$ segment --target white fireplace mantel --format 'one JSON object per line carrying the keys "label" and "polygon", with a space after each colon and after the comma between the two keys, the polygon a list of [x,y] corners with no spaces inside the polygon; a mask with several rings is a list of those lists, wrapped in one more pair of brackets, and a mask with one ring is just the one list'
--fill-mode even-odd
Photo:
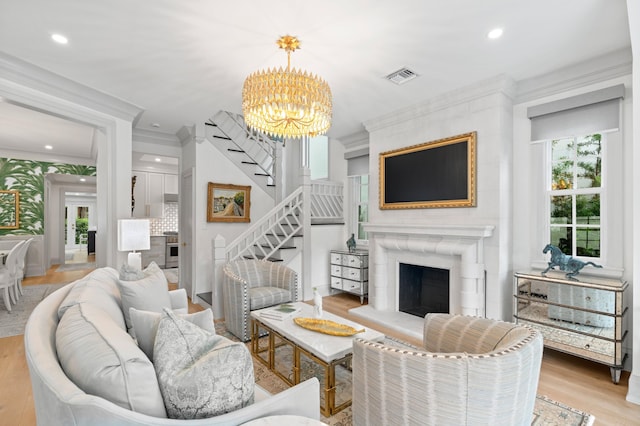
{"label": "white fireplace mantel", "polygon": [[[408,325],[414,323],[421,328],[421,320],[412,316],[398,311],[398,263],[422,264],[422,266],[443,267],[454,273],[450,278],[451,285],[450,312],[478,316],[485,316],[485,285],[484,240],[492,236],[495,228],[493,225],[453,225],[374,223],[366,223],[363,228],[369,235],[369,306],[355,309],[353,313],[365,317],[372,317],[390,327],[396,324]],[[433,263],[445,263],[450,266],[439,266]]]}
{"label": "white fireplace mantel", "polygon": [[457,237],[473,238],[477,239],[489,237],[493,234],[494,225],[426,225],[404,224],[395,224],[367,223],[363,225],[364,230],[370,234],[418,235]]}

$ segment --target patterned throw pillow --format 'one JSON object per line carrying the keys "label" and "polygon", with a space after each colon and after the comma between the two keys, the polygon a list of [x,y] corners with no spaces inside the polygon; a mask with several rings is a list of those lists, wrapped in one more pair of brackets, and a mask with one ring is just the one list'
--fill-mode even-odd
{"label": "patterned throw pillow", "polygon": [[255,385],[251,355],[245,345],[207,332],[196,325],[178,317],[166,308],[159,324],[154,347],[154,363],[159,384],[169,418],[184,419],[208,418],[236,410],[253,403]]}
{"label": "patterned throw pillow", "polygon": [[[159,312],[144,311],[130,308],[130,315],[136,340],[141,350],[148,356],[149,360],[153,360],[153,350],[159,323],[163,314]],[[190,322],[195,324],[205,330],[215,334],[215,329],[212,309],[206,309],[192,314],[178,314],[177,316]]]}

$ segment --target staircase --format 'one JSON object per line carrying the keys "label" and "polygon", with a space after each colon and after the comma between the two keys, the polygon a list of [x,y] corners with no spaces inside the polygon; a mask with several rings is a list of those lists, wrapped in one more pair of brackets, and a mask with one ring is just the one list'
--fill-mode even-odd
{"label": "staircase", "polygon": [[206,124],[206,138],[215,146],[230,160],[235,164],[261,188],[275,200],[275,194],[276,176],[279,147],[277,143],[261,133],[253,131],[247,127],[242,116],[226,111],[220,110]]}
{"label": "staircase", "polygon": [[[214,267],[216,271],[224,263],[238,259],[263,259],[287,264],[302,251],[302,269],[305,270],[305,263],[310,262],[311,242],[305,239],[303,235],[310,235],[310,225],[344,224],[343,205],[343,184],[338,182],[322,181],[310,181],[307,168],[300,187],[293,192],[226,246],[223,238],[220,246],[214,240]],[[207,123],[206,137],[221,152],[248,175],[253,181],[276,200],[275,186],[279,185],[282,144],[276,142],[247,128],[241,115],[219,110]],[[204,293],[197,296],[210,305],[212,298],[212,293]],[[218,288],[222,284],[215,284],[219,277],[214,273],[214,287]]]}

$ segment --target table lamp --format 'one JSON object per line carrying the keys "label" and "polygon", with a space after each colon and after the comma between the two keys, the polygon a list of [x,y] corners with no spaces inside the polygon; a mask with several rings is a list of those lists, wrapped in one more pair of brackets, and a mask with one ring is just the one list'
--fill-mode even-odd
{"label": "table lamp", "polygon": [[136,270],[142,270],[141,254],[135,250],[150,250],[150,221],[147,219],[122,219],[118,221],[118,251],[131,251],[128,255],[128,265]]}

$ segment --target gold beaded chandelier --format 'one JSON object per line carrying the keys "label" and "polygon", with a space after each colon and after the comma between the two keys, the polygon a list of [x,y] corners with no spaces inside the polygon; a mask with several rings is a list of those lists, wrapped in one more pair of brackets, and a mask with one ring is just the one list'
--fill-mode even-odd
{"label": "gold beaded chandelier", "polygon": [[287,52],[287,67],[285,71],[281,68],[263,71],[257,71],[247,77],[244,83],[242,94],[242,105],[245,122],[250,127],[272,136],[287,138],[299,138],[324,134],[329,128],[331,124],[332,108],[332,97],[329,85],[321,78],[301,70],[291,69],[290,64],[291,53],[300,47],[300,43],[296,36],[287,35],[280,38],[277,43],[279,47]]}

